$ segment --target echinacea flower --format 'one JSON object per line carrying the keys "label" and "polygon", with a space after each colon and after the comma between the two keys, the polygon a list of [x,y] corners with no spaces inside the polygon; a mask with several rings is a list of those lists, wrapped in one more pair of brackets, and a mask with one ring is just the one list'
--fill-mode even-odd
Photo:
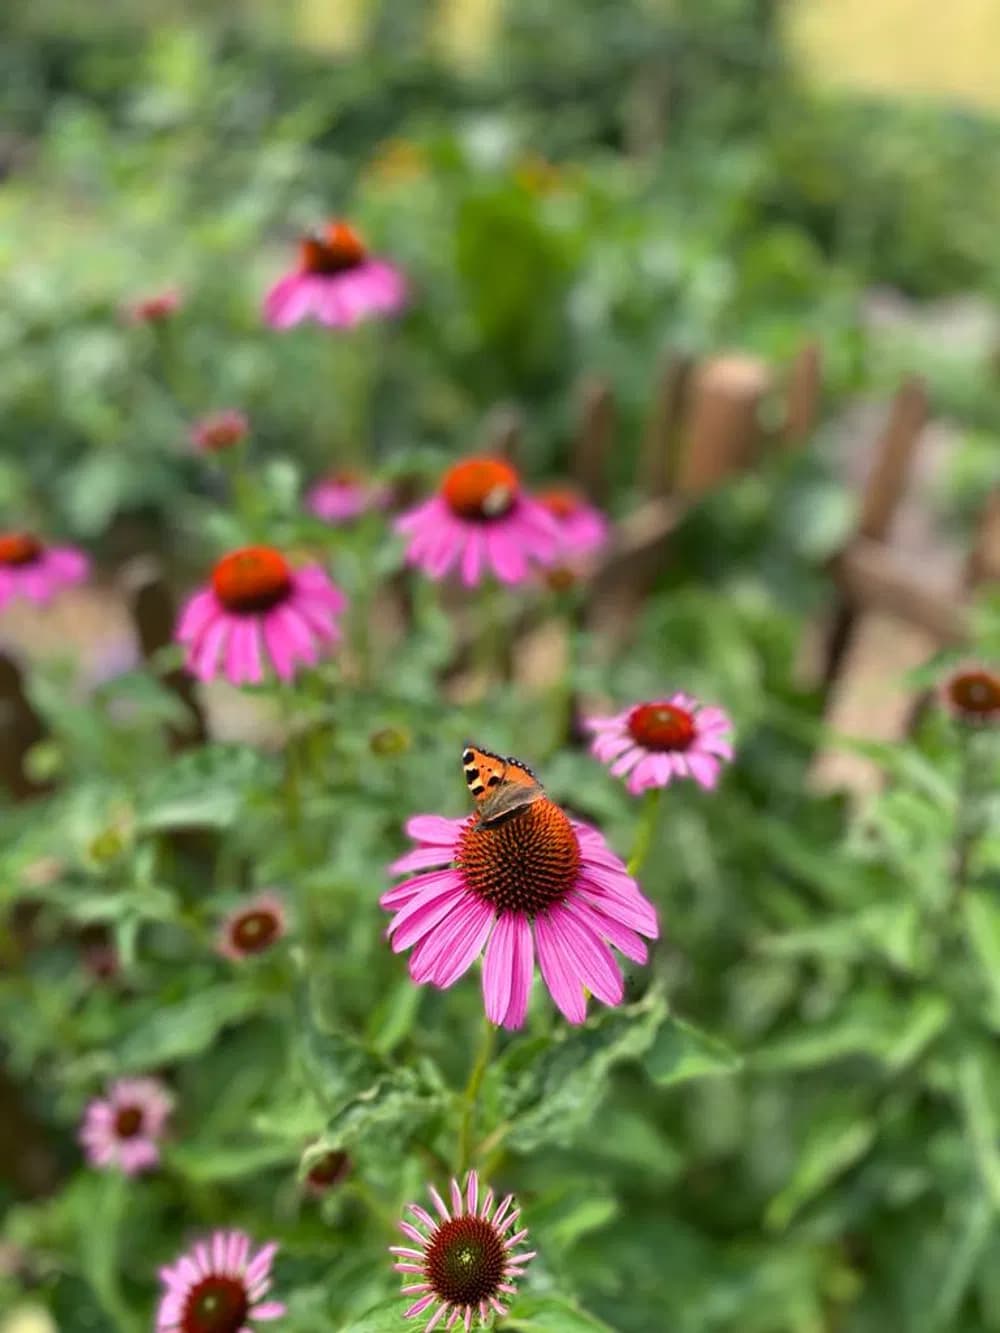
{"label": "echinacea flower", "polygon": [[942,684],[942,696],[946,706],[955,719],[978,726],[1000,723],[1000,676],[988,667],[980,664],[967,664],[951,674]]}
{"label": "echinacea flower", "polygon": [[227,915],[222,923],[217,939],[217,950],[222,956],[237,961],[266,952],[287,933],[287,922],[284,906],[281,899],[276,893],[268,891],[260,894]]}
{"label": "echinacea flower", "polygon": [[617,778],[629,774],[627,786],[630,793],[636,795],[649,788],[667,786],[674,777],[692,777],[704,788],[711,791],[719,780],[720,760],[732,760],[733,751],[729,738],[733,724],[721,708],[704,706],[681,692],[667,699],[639,703],[611,717],[585,719],[584,725],[596,735],[591,747],[592,752]]}
{"label": "echinacea flower", "polygon": [[16,531],[0,531],[0,608],[16,598],[24,598],[39,604],[47,604],[60,589],[80,583],[89,573],[89,560],[80,550],[65,546],[48,546],[30,532]]}
{"label": "echinacea flower", "polygon": [[449,1330],[461,1319],[467,1333],[477,1315],[482,1327],[508,1313],[502,1299],[516,1294],[515,1284],[536,1252],[519,1249],[528,1234],[527,1228],[519,1227],[520,1207],[511,1194],[495,1205],[493,1189],[480,1201],[478,1173],[468,1173],[464,1193],[457,1178],[450,1185],[451,1210],[434,1186],[427,1186],[437,1217],[415,1202],[405,1206],[414,1221],[400,1220],[399,1227],[411,1245],[389,1247],[395,1258],[394,1268],[404,1275],[403,1295],[418,1297],[402,1314],[405,1319],[429,1316],[423,1331],[427,1333],[441,1325]]}
{"label": "echinacea flower", "polygon": [[419,845],[388,867],[392,874],[422,871],[382,895],[381,906],[395,913],[387,931],[395,953],[413,947],[408,967],[413,980],[446,989],[456,982],[486,948],[482,978],[485,1009],[490,1021],[515,1030],[525,1023],[536,948],[542,976],[558,1008],[571,1024],[585,1021],[588,991],[612,1007],[623,1001],[624,981],[609,944],[637,963],[645,963],[648,951],[640,936],[655,939],[659,933],[655,911],[597,829],[569,818],[556,804],[542,797],[497,825],[482,825],[476,816],[456,820],[430,814],[410,818],[405,830]]}
{"label": "echinacea flower", "polygon": [[104,1169],[119,1169],[127,1175],[134,1175],[150,1169],[159,1162],[159,1147],[173,1103],[172,1096],[163,1084],[152,1078],[120,1079],[110,1086],[105,1097],[93,1100],[87,1107],[79,1134],[80,1141],[91,1164]]}
{"label": "echinacea flower", "polygon": [[235,409],[226,409],[209,414],[197,421],[191,428],[191,440],[201,452],[214,453],[223,452],[246,439],[249,429],[249,421],[245,414]]}
{"label": "echinacea flower", "polygon": [[591,555],[602,547],[607,541],[609,533],[609,524],[603,513],[588,502],[584,496],[573,487],[561,485],[549,487],[535,493],[535,499],[546,508],[558,522],[561,545],[560,556],[571,561],[575,557]]}
{"label": "echinacea flower", "polygon": [[349,328],[368,318],[392,315],[401,310],[406,300],[406,283],[400,271],[386,261],[370,256],[358,233],[346,221],[329,222],[323,229],[305,237],[300,243],[298,266],[283,276],[267,292],[264,303],[264,319],[274,328],[287,328],[309,318],[328,326]]}
{"label": "echinacea flower", "polygon": [[175,287],[156,294],[130,301],[125,308],[126,318],[133,323],[162,323],[169,319],[180,309],[182,302],[181,292]]}
{"label": "echinacea flower", "polygon": [[346,605],[346,597],[318,564],[308,564],[294,570],[279,551],[269,546],[251,546],[228,553],[217,562],[208,585],[192,595],[180,615],[175,638],[187,648],[187,669],[204,682],[222,674],[233,684],[258,683],[263,679],[265,659],[269,660],[280,680],[292,680],[299,664],[316,665],[320,646],[329,646],[341,638],[336,618]]}
{"label": "echinacea flower", "polygon": [[198,1242],[171,1267],[161,1268],[160,1276],[165,1288],[157,1314],[156,1333],[254,1333],[253,1324],[277,1319],[286,1313],[284,1303],[263,1300],[271,1286],[270,1271],[278,1245],[272,1241],[251,1253],[252,1239],[241,1230],[216,1230],[209,1239]]}
{"label": "echinacea flower", "polygon": [[306,506],[315,516],[330,524],[347,523],[371,509],[382,507],[387,503],[389,496],[387,489],[369,481],[359,472],[349,469],[341,469],[330,473],[312,486],[306,497]]}
{"label": "echinacea flower", "polygon": [[312,1163],[304,1178],[304,1186],[309,1193],[315,1196],[324,1195],[342,1183],[351,1172],[352,1163],[349,1155],[344,1150],[329,1150]]}
{"label": "echinacea flower", "polygon": [[501,582],[514,585],[528,579],[532,564],[552,565],[560,551],[560,531],[556,520],[540,503],[523,492],[517,471],[504,459],[475,456],[455,464],[445,474],[436,494],[396,520],[395,528],[408,539],[406,561],[421,568],[431,579],[441,580],[457,565],[464,586],[475,586],[490,572]]}

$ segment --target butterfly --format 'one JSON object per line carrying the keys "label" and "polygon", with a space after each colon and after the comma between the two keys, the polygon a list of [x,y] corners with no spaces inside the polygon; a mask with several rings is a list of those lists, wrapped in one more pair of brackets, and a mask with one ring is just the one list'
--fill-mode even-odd
{"label": "butterfly", "polygon": [[469,743],[463,752],[462,757],[465,779],[470,792],[477,803],[478,823],[484,826],[494,826],[510,818],[546,794],[532,771],[520,761],[511,757],[503,757],[477,747]]}

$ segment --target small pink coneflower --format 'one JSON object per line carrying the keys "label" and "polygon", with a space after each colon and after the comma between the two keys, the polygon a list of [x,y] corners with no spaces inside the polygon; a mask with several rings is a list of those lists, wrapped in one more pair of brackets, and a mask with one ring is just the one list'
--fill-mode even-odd
{"label": "small pink coneflower", "polygon": [[446,472],[436,494],[395,521],[395,528],[408,539],[406,561],[421,568],[431,579],[441,580],[457,565],[464,586],[476,586],[490,572],[502,583],[517,584],[529,578],[532,565],[552,565],[559,556],[560,534],[557,522],[540,503],[523,492],[517,471],[505,460],[489,457],[474,457],[455,464]]}
{"label": "small pink coneflower", "polygon": [[125,305],[125,317],[132,323],[161,323],[171,318],[182,306],[182,294],[178,288],[171,288],[156,294],[130,301]]}
{"label": "small pink coneflower", "polygon": [[1000,678],[995,671],[984,665],[974,663],[964,665],[946,678],[941,687],[941,696],[948,710],[955,719],[978,727],[1000,723]]}
{"label": "small pink coneflower", "polygon": [[85,579],[89,571],[89,560],[82,552],[72,547],[47,545],[28,531],[0,531],[0,608],[16,598],[23,598],[41,605],[49,602],[56,593]]}
{"label": "small pink coneflower", "polygon": [[160,1276],[165,1288],[157,1314],[156,1333],[254,1333],[253,1323],[274,1320],[285,1314],[286,1306],[281,1302],[263,1300],[271,1286],[271,1268],[278,1245],[272,1241],[251,1253],[252,1240],[245,1232],[216,1230],[208,1240],[197,1242],[170,1267],[161,1268]]}
{"label": "small pink coneflower", "polygon": [[332,472],[314,484],[306,496],[306,508],[317,517],[330,524],[347,523],[372,509],[383,507],[388,503],[389,495],[387,488],[371,482],[359,472],[351,469],[341,469]]}
{"label": "small pink coneflower", "polygon": [[216,453],[223,452],[243,441],[249,432],[249,421],[246,415],[237,409],[225,409],[207,415],[199,420],[192,426],[190,434],[192,441],[199,450],[208,453]]}
{"label": "small pink coneflower", "polygon": [[406,285],[402,274],[388,262],[370,256],[358,233],[344,221],[336,220],[301,241],[297,268],[279,279],[267,292],[264,303],[264,320],[274,328],[286,328],[309,318],[332,327],[351,327],[367,318],[396,314],[406,302]]}
{"label": "small pink coneflower", "polygon": [[668,699],[639,703],[611,717],[585,719],[585,726],[595,734],[591,752],[602,762],[609,765],[613,776],[628,776],[628,789],[634,796],[649,788],[666,786],[675,777],[692,777],[703,787],[710,790],[716,786],[720,772],[720,760],[731,760],[733,752],[729,737],[733,724],[721,708],[703,706],[689,696],[678,692]]}
{"label": "small pink coneflower", "polygon": [[648,952],[640,936],[658,937],[656,913],[598,830],[572,819],[545,797],[496,825],[482,825],[475,816],[451,820],[434,814],[410,818],[405,830],[419,845],[388,867],[392,874],[423,871],[383,894],[380,905],[395,913],[387,931],[395,953],[413,947],[408,968],[414,981],[448,989],[485,949],[482,993],[490,1021],[515,1030],[524,1024],[532,981],[536,948],[543,979],[558,1008],[571,1024],[585,1021],[588,991],[612,1007],[623,1002],[623,978],[609,944],[634,961],[644,964]]}
{"label": "small pink coneflower", "polygon": [[403,1319],[428,1317],[423,1332],[427,1333],[441,1325],[449,1330],[461,1319],[467,1333],[476,1317],[483,1327],[508,1313],[502,1299],[516,1294],[515,1284],[536,1252],[519,1249],[528,1236],[527,1228],[519,1227],[520,1209],[512,1194],[495,1205],[493,1189],[480,1201],[478,1174],[469,1172],[464,1193],[457,1179],[450,1181],[451,1210],[434,1186],[427,1187],[438,1217],[414,1202],[405,1206],[414,1221],[400,1220],[399,1227],[412,1245],[389,1247],[395,1258],[394,1268],[404,1275],[403,1295],[418,1297],[403,1313]]}
{"label": "small pink coneflower", "polygon": [[193,594],[180,615],[175,638],[187,648],[187,669],[205,682],[223,673],[232,684],[258,683],[263,679],[265,659],[269,660],[279,678],[287,682],[296,675],[297,664],[316,665],[321,647],[329,647],[341,638],[336,618],[346,605],[346,598],[321,567],[313,563],[294,570],[280,551],[268,546],[250,546],[227,554],[215,565],[210,584]]}
{"label": "small pink coneflower", "polygon": [[163,1136],[167,1119],[173,1106],[173,1098],[165,1086],[153,1078],[120,1079],[110,1086],[105,1097],[93,1100],[86,1109],[78,1137],[90,1163],[102,1169],[119,1169],[126,1174],[133,1175],[150,1169],[158,1163],[160,1154],[158,1145]]}
{"label": "small pink coneflower", "polygon": [[546,488],[535,493],[535,498],[557,520],[561,544],[560,557],[565,560],[572,560],[577,557],[592,555],[606,543],[609,535],[609,524],[604,514],[572,486],[560,485]]}
{"label": "small pink coneflower", "polygon": [[221,925],[217,939],[217,950],[222,956],[238,961],[266,952],[287,933],[287,921],[283,902],[276,893],[269,891],[260,894],[226,916]]}

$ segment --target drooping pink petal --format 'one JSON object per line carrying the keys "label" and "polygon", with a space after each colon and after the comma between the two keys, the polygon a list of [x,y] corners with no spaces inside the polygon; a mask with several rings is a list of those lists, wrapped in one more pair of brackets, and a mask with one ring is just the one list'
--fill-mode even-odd
{"label": "drooping pink petal", "polygon": [[570,1024],[582,1024],[586,1017],[586,1002],[581,985],[568,964],[562,939],[550,922],[544,911],[535,918],[534,926],[540,966],[543,978],[556,1005]]}

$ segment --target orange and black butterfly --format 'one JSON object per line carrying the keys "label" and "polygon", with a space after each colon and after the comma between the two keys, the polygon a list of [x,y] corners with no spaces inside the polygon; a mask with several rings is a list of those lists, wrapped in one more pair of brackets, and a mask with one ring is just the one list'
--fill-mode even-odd
{"label": "orange and black butterfly", "polygon": [[495,825],[513,816],[546,794],[532,771],[520,761],[511,757],[503,757],[470,744],[466,746],[462,756],[465,779],[470,792],[477,803],[477,813],[479,824],[488,826]]}

